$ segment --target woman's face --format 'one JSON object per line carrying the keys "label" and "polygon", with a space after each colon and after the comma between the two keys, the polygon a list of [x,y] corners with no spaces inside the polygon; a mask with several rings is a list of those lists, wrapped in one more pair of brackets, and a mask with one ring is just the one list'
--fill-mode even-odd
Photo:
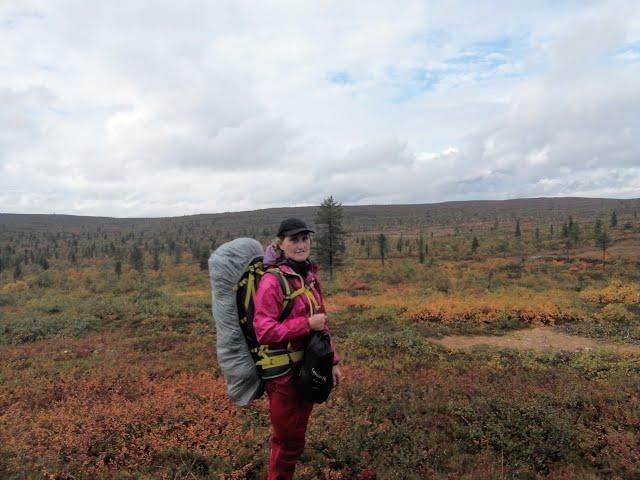
{"label": "woman's face", "polygon": [[310,237],[308,233],[301,233],[296,235],[284,237],[279,243],[280,248],[283,250],[285,257],[298,262],[302,262],[308,259],[309,255],[310,255],[311,241]]}

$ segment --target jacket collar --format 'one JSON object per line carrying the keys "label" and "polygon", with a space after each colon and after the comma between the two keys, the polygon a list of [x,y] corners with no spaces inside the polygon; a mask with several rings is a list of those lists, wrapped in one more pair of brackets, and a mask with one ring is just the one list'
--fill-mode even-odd
{"label": "jacket collar", "polygon": [[[283,263],[277,266],[283,272],[292,274],[297,275],[295,271],[294,271],[292,267],[285,263]],[[316,263],[311,262],[311,266],[307,278],[311,276],[315,277],[319,269],[319,268]]]}

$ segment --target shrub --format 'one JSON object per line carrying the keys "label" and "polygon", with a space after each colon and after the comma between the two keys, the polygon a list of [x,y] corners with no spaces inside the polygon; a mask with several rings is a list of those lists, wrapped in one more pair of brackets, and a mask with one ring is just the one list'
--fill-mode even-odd
{"label": "shrub", "polygon": [[499,398],[485,396],[471,401],[468,405],[450,407],[450,411],[462,421],[457,435],[458,439],[470,453],[478,453],[489,447],[498,453],[502,453],[512,468],[530,464],[538,473],[546,473],[551,465],[557,462],[569,460],[577,456],[575,452],[579,450],[575,442],[576,433],[571,419],[559,413],[550,401],[543,399],[532,399],[525,404]]}
{"label": "shrub", "polygon": [[98,321],[95,317],[87,315],[80,315],[64,314],[60,316],[54,316],[23,318],[10,321],[1,327],[0,343],[19,344],[34,342],[40,340],[58,336],[66,336],[77,337],[89,331],[95,330],[98,325]]}
{"label": "shrub", "polygon": [[640,285],[636,283],[624,283],[618,279],[614,279],[605,287],[600,289],[592,288],[588,288],[581,292],[580,297],[583,300],[592,303],[602,304],[615,303],[622,303],[640,305]]}
{"label": "shrub", "polygon": [[606,322],[627,323],[633,322],[637,317],[632,313],[622,304],[616,303],[605,305],[598,316],[602,320]]}
{"label": "shrub", "polygon": [[18,281],[11,283],[8,284],[2,287],[1,290],[3,293],[7,293],[18,292],[26,290],[30,287],[29,286],[25,281],[18,280]]}

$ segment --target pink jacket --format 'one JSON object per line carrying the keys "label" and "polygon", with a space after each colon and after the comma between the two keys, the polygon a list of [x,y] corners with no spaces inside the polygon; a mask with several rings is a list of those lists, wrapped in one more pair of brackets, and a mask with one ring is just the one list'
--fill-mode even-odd
{"label": "pink jacket", "polygon": [[[310,313],[309,299],[304,295],[300,295],[294,298],[292,310],[289,316],[281,322],[277,321],[283,308],[284,295],[277,276],[270,274],[265,274],[259,283],[254,304],[255,308],[253,325],[258,342],[263,345],[268,345],[274,349],[285,349],[290,341],[292,351],[302,350],[311,331],[308,320]],[[318,268],[314,263],[305,280],[306,285],[315,280],[315,285],[312,292],[320,307],[316,313],[324,313],[325,309],[320,284],[316,276]],[[287,275],[287,279],[291,282],[292,291],[301,287],[299,278]],[[282,264],[277,267],[283,272],[294,273],[293,269],[288,265]],[[339,358],[332,341],[332,349],[334,353],[334,365],[338,364]]]}

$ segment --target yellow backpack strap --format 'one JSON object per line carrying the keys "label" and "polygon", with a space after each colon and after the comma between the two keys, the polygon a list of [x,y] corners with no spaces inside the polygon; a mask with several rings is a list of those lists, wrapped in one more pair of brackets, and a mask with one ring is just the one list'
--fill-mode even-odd
{"label": "yellow backpack strap", "polygon": [[248,310],[250,302],[255,300],[257,278],[264,274],[261,263],[256,263],[248,267],[248,274],[247,278],[242,281],[238,284],[238,288],[246,283],[247,287],[245,295],[244,302],[245,311]]}
{"label": "yellow backpack strap", "polygon": [[275,355],[269,355],[266,346],[261,346],[257,349],[257,353],[260,358],[255,364],[265,370],[267,370],[272,368],[281,367],[285,365],[289,365],[293,362],[299,362],[303,356],[303,351],[288,352]]}
{"label": "yellow backpack strap", "polygon": [[289,274],[295,276],[300,280],[302,286],[298,289],[293,292],[289,295],[289,300],[292,300],[298,296],[302,295],[306,296],[309,302],[310,310],[310,314],[312,315],[319,309],[319,305],[312,291],[312,290],[316,282],[311,282],[310,284],[306,285],[304,281],[300,275],[293,273],[295,274]]}
{"label": "yellow backpack strap", "polygon": [[284,274],[280,269],[276,267],[268,268],[265,273],[272,273],[277,277],[284,295],[283,308],[278,320],[281,321],[288,317],[292,310],[293,304],[291,294],[291,286],[289,282],[286,278]]}

